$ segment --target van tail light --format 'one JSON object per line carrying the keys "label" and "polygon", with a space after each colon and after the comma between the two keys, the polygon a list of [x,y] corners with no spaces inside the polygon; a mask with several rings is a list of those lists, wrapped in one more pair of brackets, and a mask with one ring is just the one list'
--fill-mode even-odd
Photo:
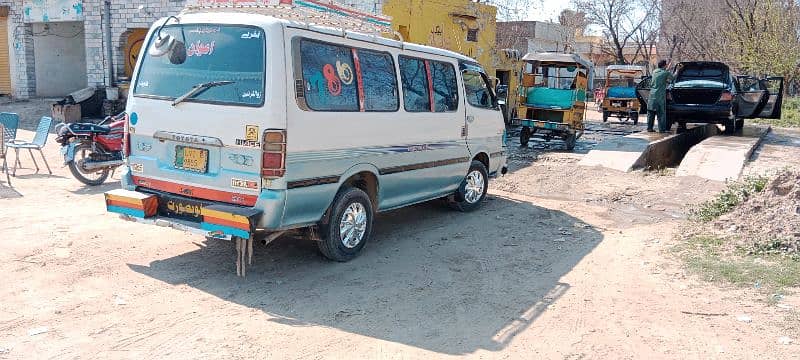
{"label": "van tail light", "polygon": [[263,132],[262,153],[261,174],[263,178],[271,179],[284,177],[286,168],[286,130],[267,130]]}
{"label": "van tail light", "polygon": [[126,159],[131,153],[130,129],[129,126],[130,126],[129,117],[126,113],[124,116],[125,123],[124,124],[123,148],[123,154]]}
{"label": "van tail light", "polygon": [[729,102],[733,101],[733,96],[731,92],[727,91],[726,91],[722,93],[719,100],[721,102]]}

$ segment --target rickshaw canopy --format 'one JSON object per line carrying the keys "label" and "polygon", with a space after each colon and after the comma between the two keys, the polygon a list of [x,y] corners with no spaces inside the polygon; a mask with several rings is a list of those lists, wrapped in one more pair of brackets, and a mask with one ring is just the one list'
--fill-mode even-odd
{"label": "rickshaw canopy", "polygon": [[593,68],[593,64],[587,60],[575,54],[555,53],[527,53],[522,59],[522,61],[533,63],[539,63],[539,66],[548,65],[580,65],[580,67],[587,69]]}
{"label": "rickshaw canopy", "polygon": [[606,67],[606,71],[607,77],[614,73],[618,73],[623,75],[634,76],[644,76],[648,70],[644,66],[630,65],[610,65]]}

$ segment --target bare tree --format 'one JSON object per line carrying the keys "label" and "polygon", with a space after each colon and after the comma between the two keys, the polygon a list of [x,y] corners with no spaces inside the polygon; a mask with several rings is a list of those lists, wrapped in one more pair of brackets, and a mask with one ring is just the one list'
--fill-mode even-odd
{"label": "bare tree", "polygon": [[586,14],[584,13],[569,9],[565,9],[559,14],[558,21],[561,26],[560,31],[560,44],[564,44],[562,51],[567,52],[571,52],[575,50],[574,48],[577,34],[583,32],[587,25]]}
{"label": "bare tree", "polygon": [[634,36],[654,15],[654,1],[628,0],[573,0],[577,10],[585,13],[588,22],[599,27],[607,40],[604,52],[613,57],[618,64],[628,64],[629,60],[625,55],[625,50],[628,45],[633,43]]}

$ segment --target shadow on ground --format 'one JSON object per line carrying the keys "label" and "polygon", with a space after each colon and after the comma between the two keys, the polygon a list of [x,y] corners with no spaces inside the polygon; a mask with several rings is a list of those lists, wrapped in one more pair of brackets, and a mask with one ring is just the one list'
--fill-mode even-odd
{"label": "shadow on ground", "polygon": [[229,242],[207,241],[202,248],[173,258],[152,262],[150,266],[128,265],[132,270],[170,284],[185,284],[233,303],[261,310],[274,317],[273,321],[291,326],[322,326],[447,354],[468,354],[480,349],[495,351],[505,348],[516,335],[526,329],[555,301],[567,292],[571,286],[559,280],[602,240],[602,233],[565,213],[536,206],[530,203],[494,197],[479,211],[467,214],[449,211],[436,201],[382,214],[377,218],[373,239],[360,257],[348,263],[335,263],[324,260],[317,252],[315,242],[283,237],[266,248],[258,246],[246,279],[236,278],[233,247]]}

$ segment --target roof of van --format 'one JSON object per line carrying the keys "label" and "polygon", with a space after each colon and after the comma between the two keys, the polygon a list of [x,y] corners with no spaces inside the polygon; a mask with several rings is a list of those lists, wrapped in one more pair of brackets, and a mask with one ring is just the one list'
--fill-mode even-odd
{"label": "roof of van", "polygon": [[[259,17],[269,22],[273,21],[281,26],[299,28],[322,33],[341,36],[351,39],[389,46],[402,49],[443,56],[476,63],[477,61],[469,57],[449,50],[391,39],[381,36],[387,33],[396,33],[390,26],[391,18],[384,16],[366,14],[340,4],[334,4],[324,3],[318,0],[293,0],[292,4],[270,5],[219,5],[220,1],[215,0],[214,5],[203,5],[209,1],[195,0],[193,5],[191,1],[182,12],[180,16],[194,17],[201,18],[203,14],[213,14],[213,21],[220,21],[219,15],[223,13],[238,18]],[[328,10],[331,5],[333,11]]]}

